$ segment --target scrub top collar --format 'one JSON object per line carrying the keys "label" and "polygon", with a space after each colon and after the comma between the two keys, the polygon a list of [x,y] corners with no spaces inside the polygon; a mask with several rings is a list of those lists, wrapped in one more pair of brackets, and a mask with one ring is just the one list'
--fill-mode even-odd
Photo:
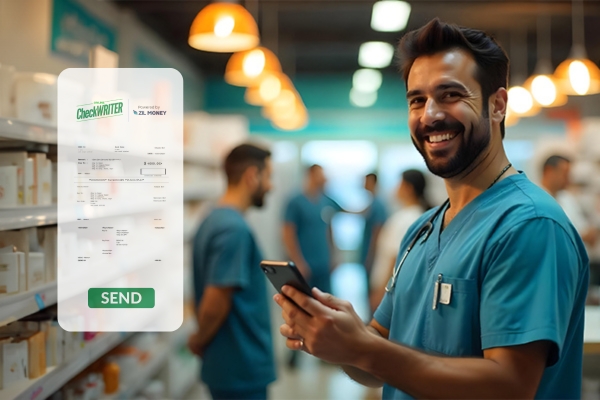
{"label": "scrub top collar", "polygon": [[511,175],[499,181],[476,197],[463,208],[442,231],[442,223],[445,213],[449,206],[449,202],[445,209],[440,213],[433,222],[433,228],[432,241],[436,246],[436,253],[439,253],[452,238],[459,232],[461,227],[465,225],[465,223],[479,207],[494,199],[498,194],[499,191],[503,191],[507,186],[512,184],[516,181],[527,177],[523,171],[518,170],[518,174]]}

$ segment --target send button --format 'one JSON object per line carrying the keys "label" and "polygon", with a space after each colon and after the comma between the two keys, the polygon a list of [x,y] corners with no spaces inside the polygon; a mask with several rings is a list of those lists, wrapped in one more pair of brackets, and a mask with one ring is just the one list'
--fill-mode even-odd
{"label": "send button", "polygon": [[154,308],[155,302],[155,290],[152,288],[90,288],[88,291],[88,308]]}

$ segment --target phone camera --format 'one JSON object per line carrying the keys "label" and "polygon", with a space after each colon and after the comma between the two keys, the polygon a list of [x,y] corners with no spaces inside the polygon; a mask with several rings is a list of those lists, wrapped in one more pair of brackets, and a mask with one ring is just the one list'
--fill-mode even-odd
{"label": "phone camera", "polygon": [[265,267],[267,266],[263,267],[262,268],[262,269],[265,274],[275,273],[275,272],[274,268],[270,267]]}

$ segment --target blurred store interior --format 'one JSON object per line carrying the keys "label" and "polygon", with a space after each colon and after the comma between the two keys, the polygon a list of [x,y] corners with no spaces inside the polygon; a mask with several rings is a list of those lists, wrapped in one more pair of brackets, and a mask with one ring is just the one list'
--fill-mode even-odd
{"label": "blurred store interior", "polygon": [[[26,318],[59,344],[45,344],[45,363],[36,374],[31,366],[29,376],[0,380],[0,399],[23,398],[90,399],[94,398],[177,399],[211,398],[199,380],[200,361],[186,347],[187,336],[195,330],[191,276],[191,241],[205,213],[225,190],[221,160],[235,145],[248,141],[269,147],[273,155],[273,187],[262,209],[250,211],[247,216],[267,259],[286,260],[281,238],[283,211],[288,198],[302,188],[305,169],[312,164],[322,165],[327,179],[326,193],[345,209],[358,212],[370,204],[372,195],[363,188],[366,174],[378,173],[378,193],[390,214],[400,208],[396,195],[402,171],[413,167],[427,174],[429,202],[437,206],[447,197],[442,180],[430,174],[409,136],[405,90],[393,52],[401,36],[435,18],[486,31],[497,39],[511,58],[509,108],[505,146],[510,162],[539,184],[543,162],[554,153],[571,159],[570,191],[583,211],[586,224],[599,236],[588,245],[592,269],[584,362],[584,398],[600,398],[600,268],[600,192],[600,142],[594,136],[600,133],[600,6],[599,0],[547,1],[409,0],[403,20],[394,26],[373,29],[374,0],[238,0],[257,24],[261,51],[249,55],[259,59],[248,67],[242,53],[200,50],[190,46],[193,21],[210,1],[178,0],[0,0],[0,168],[15,165],[6,154],[16,150],[45,168],[48,186],[31,200],[0,195],[0,247],[17,245],[11,242],[38,234],[40,251],[46,258],[41,279],[0,295],[0,332],[10,332],[10,323]],[[57,77],[67,67],[175,68],[184,79],[184,216],[186,317],[182,327],[173,333],[64,333],[54,320],[56,299],[56,201],[57,107]],[[282,318],[274,302],[271,309],[279,378],[270,388],[271,399],[357,399],[380,398],[380,393],[355,384],[338,369],[303,353],[296,368],[287,367],[288,352],[278,330]],[[360,214],[340,213],[332,221],[337,266],[332,275],[333,294],[351,301],[365,322],[370,316],[365,270],[358,260],[365,220]],[[106,394],[107,364],[119,366],[118,385]],[[0,352],[0,366],[8,368],[7,353]],[[268,82],[262,71],[271,68],[275,82]],[[18,329],[29,329],[27,322],[22,321]]]}

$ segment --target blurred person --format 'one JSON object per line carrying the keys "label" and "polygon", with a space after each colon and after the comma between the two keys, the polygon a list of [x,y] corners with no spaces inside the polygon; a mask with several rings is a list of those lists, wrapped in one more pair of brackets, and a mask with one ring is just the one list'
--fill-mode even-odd
{"label": "blurred person", "polygon": [[572,193],[567,190],[570,186],[571,162],[569,158],[559,155],[552,155],[546,159],[543,165],[542,173],[541,186],[556,199],[580,234],[585,243],[589,246],[594,246],[597,240],[597,229],[587,221],[590,221],[585,215],[577,199]]}
{"label": "blurred person", "polygon": [[233,149],[226,158],[224,167],[228,182],[226,192],[199,227],[193,242],[193,275],[197,313],[198,331],[189,338],[188,345],[191,351],[202,358],[201,380],[208,386],[213,399],[267,399],[267,385],[275,380],[275,370],[266,280],[259,266],[262,256],[252,231],[244,218],[244,213],[251,207],[263,207],[265,194],[271,190],[271,152],[250,144],[242,144]]}
{"label": "blurred person", "polygon": [[370,288],[370,278],[375,254],[376,244],[382,228],[387,218],[387,214],[385,206],[382,201],[377,195],[377,176],[374,172],[365,176],[364,188],[371,194],[371,204],[362,212],[365,222],[360,253],[360,263],[365,267],[367,279],[367,288]]}
{"label": "blurred person", "polygon": [[[285,209],[283,231],[283,243],[288,256],[295,264],[311,286],[316,286],[327,292],[331,292],[331,272],[336,267],[333,256],[334,246],[331,227],[331,222],[334,214],[343,210],[334,200],[324,194],[325,185],[327,181],[323,169],[320,165],[314,164],[307,169],[304,190],[290,199]],[[291,368],[295,367],[297,362],[297,353],[293,351],[288,363]]]}
{"label": "blurred person", "polygon": [[369,300],[373,312],[380,303],[385,293],[385,288],[388,281],[393,272],[400,244],[404,236],[412,224],[426,211],[431,208],[425,196],[426,184],[425,176],[421,171],[414,169],[408,169],[401,174],[401,181],[397,189],[396,196],[401,205],[401,209],[396,212],[385,222],[377,243],[374,266],[372,271],[370,293]]}
{"label": "blurred person", "polygon": [[584,316],[589,274],[588,259],[583,242],[556,200],[510,165],[503,146],[507,102],[508,58],[500,46],[484,32],[441,22],[436,18],[420,29],[405,34],[399,45],[401,67],[407,90],[408,122],[412,140],[432,173],[443,178],[449,198],[443,205],[427,212],[410,227],[400,247],[399,260],[382,301],[369,325],[365,326],[350,304],[313,288],[314,299],[286,285],[274,298],[281,308],[285,324],[279,327],[289,349],[303,350],[326,361],[342,365],[348,376],[368,386],[383,386],[383,398],[535,398],[572,399],[581,398]]}

